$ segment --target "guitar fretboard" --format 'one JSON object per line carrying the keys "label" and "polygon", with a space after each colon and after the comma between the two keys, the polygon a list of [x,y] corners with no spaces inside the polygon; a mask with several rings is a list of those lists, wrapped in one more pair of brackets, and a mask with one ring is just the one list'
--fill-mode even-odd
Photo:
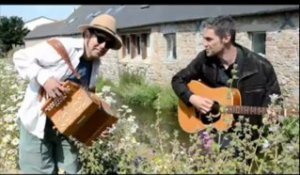
{"label": "guitar fretboard", "polygon": [[226,111],[225,113],[235,114],[248,115],[262,115],[267,113],[267,109],[266,107],[262,107],[246,106],[228,106],[226,107]]}

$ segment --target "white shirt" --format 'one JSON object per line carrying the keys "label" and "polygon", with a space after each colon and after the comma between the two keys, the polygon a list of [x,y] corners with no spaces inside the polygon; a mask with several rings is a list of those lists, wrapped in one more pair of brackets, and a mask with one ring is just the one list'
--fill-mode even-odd
{"label": "white shirt", "polygon": [[[48,78],[52,77],[56,78],[61,81],[68,77],[72,72],[66,63],[51,45],[50,45],[45,41],[30,47],[22,49],[14,53],[13,58],[14,65],[20,76],[24,79],[29,79],[30,81],[27,87],[24,99],[18,112],[17,116],[28,131],[39,138],[44,138],[44,131],[46,120],[46,116],[41,109],[44,104],[45,100],[39,101],[38,99],[39,91],[41,87],[45,83]],[[67,38],[55,38],[59,39],[66,49],[66,50],[69,55],[72,65],[76,68],[80,61],[80,57],[82,56],[84,51],[83,46],[84,46],[83,39]],[[93,88],[96,86],[96,82],[99,72],[100,59],[94,60],[92,71],[89,88]]]}

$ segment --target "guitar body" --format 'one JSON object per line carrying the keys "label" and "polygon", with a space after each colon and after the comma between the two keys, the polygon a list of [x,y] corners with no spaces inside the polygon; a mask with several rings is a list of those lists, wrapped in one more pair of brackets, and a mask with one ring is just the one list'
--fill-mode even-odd
{"label": "guitar body", "polygon": [[[190,133],[194,133],[205,129],[210,125],[219,131],[227,131],[231,126],[234,118],[232,114],[221,113],[220,117],[217,121],[210,123],[206,123],[201,120],[198,113],[194,107],[189,107],[179,100],[178,113],[178,117],[179,123],[181,127],[185,132]],[[194,94],[211,99],[218,102],[222,106],[229,106],[234,105],[241,106],[241,96],[239,90],[234,88],[221,87],[215,88],[211,88],[202,83],[198,81],[192,80],[188,85],[189,88]]]}

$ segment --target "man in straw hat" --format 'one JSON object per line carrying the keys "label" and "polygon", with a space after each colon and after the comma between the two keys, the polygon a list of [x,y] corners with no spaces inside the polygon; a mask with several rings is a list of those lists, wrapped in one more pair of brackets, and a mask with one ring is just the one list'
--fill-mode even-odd
{"label": "man in straw hat", "polygon": [[39,93],[40,89],[44,89],[47,97],[54,98],[61,96],[65,91],[62,83],[66,80],[71,80],[90,90],[95,90],[96,83],[100,62],[100,57],[104,56],[109,49],[117,50],[121,48],[122,42],[116,31],[116,22],[115,18],[106,14],[95,17],[90,24],[79,26],[82,35],[82,39],[66,38],[56,38],[65,48],[70,58],[71,65],[77,70],[79,77],[74,75],[67,64],[51,45],[47,42],[42,42],[31,47],[19,50],[14,54],[13,59],[16,69],[21,77],[30,81],[27,88],[23,103],[17,114],[18,122],[20,129],[19,160],[20,169],[22,173],[36,173],[47,174],[58,173],[58,169],[63,169],[67,173],[73,174],[80,172],[81,166],[78,157],[78,151],[70,140],[54,130],[51,122],[41,110],[46,98],[39,99]]}

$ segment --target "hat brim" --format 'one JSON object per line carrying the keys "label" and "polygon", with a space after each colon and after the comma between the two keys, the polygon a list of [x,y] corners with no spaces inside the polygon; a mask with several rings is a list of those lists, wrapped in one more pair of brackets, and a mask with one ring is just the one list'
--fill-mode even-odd
{"label": "hat brim", "polygon": [[91,28],[99,30],[104,32],[110,35],[114,40],[114,46],[110,49],[116,50],[120,49],[122,46],[122,41],[120,37],[115,33],[114,33],[111,31],[103,27],[99,26],[93,26],[86,24],[88,25],[82,25],[78,27],[80,31],[81,32],[83,33],[86,29]]}

